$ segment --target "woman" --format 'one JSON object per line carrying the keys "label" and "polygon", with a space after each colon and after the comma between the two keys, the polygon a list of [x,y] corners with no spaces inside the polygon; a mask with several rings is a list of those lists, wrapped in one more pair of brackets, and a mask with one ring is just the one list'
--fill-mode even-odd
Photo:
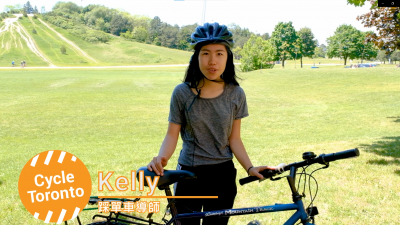
{"label": "woman", "polygon": [[[259,172],[266,169],[275,169],[267,166],[253,167],[241,139],[240,133],[241,119],[248,116],[248,112],[245,93],[237,82],[231,49],[233,45],[232,33],[224,25],[206,23],[202,26],[198,26],[192,36],[192,45],[195,51],[192,56],[184,78],[184,83],[177,85],[172,94],[170,108],[168,129],[158,155],[147,166],[150,171],[154,171],[158,175],[163,175],[163,170],[175,150],[180,132],[183,143],[182,149],[179,156],[177,169],[188,170],[196,173],[197,179],[181,181],[176,184],[175,191],[175,196],[218,196],[218,199],[179,199],[176,204],[179,213],[187,213],[195,211],[207,211],[232,208],[236,194],[236,171],[232,159],[234,155],[249,175],[256,176],[262,179],[263,177]],[[205,218],[202,224],[228,224],[229,217],[216,218],[218,219]],[[181,221],[181,224],[200,224],[200,219],[186,219]]]}

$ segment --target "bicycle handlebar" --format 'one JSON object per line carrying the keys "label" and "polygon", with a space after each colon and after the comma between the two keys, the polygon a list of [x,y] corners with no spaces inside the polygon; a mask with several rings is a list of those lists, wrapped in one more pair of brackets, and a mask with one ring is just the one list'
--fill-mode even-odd
{"label": "bicycle handlebar", "polygon": [[[314,164],[317,163],[325,165],[332,161],[344,159],[349,158],[356,157],[360,155],[359,151],[356,147],[355,149],[352,149],[339,152],[326,154],[322,154],[317,157],[312,158],[304,160],[304,161],[292,163],[288,165],[286,165],[283,169],[283,171],[288,171],[292,167],[298,168],[301,167]],[[278,174],[280,174],[280,172],[276,170],[265,170],[261,172],[260,172],[264,177],[265,179],[270,178]],[[248,177],[240,179],[239,182],[242,185],[258,180],[259,180],[259,178],[255,176],[248,176]]]}

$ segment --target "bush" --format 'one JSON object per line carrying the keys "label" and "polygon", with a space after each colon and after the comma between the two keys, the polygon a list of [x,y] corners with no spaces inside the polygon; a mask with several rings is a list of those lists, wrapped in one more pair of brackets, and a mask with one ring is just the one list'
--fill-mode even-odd
{"label": "bush", "polygon": [[25,17],[28,17],[27,13],[23,13],[24,18]]}
{"label": "bush", "polygon": [[37,34],[37,32],[33,27],[32,32],[33,34]]}
{"label": "bush", "polygon": [[105,43],[109,41],[110,40],[110,36],[107,34],[101,31],[95,30],[90,30],[85,34],[81,35],[81,38],[86,41],[93,43],[100,42]]}
{"label": "bush", "polygon": [[37,19],[38,18],[35,14],[33,17],[33,19]]}
{"label": "bush", "polygon": [[66,54],[66,47],[64,45],[60,47],[60,51],[62,54]]}

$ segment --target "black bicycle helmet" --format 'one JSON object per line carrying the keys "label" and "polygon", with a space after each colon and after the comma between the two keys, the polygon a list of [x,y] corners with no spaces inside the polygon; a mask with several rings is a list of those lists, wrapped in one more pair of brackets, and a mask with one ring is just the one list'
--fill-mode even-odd
{"label": "black bicycle helmet", "polygon": [[232,34],[227,28],[225,25],[219,25],[219,24],[215,22],[216,23],[206,23],[202,26],[198,26],[192,34],[191,37],[191,45],[193,49],[194,49],[197,44],[205,42],[211,42],[209,43],[220,42],[226,42],[230,48],[232,48],[234,44],[233,37],[232,39]]}

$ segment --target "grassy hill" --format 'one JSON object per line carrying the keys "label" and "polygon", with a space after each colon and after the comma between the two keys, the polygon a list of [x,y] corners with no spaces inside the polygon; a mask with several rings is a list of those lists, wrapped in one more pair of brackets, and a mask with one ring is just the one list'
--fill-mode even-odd
{"label": "grassy hill", "polygon": [[[111,41],[107,43],[99,43],[95,44],[87,42],[69,33],[65,30],[47,23],[45,23],[53,29],[50,29],[38,19],[24,17],[14,23],[21,25],[21,33],[17,32],[18,26],[14,26],[0,33],[0,40],[5,47],[0,50],[0,67],[10,66],[12,61],[19,62],[23,60],[27,61],[27,66],[48,66],[49,64],[32,52],[27,45],[25,39],[31,38],[34,44],[41,54],[49,61],[56,66],[113,66],[163,64],[182,64],[187,63],[191,54],[190,52],[134,42],[126,40],[122,38],[113,36]],[[60,50],[61,45],[66,47],[66,54],[62,54]],[[62,39],[57,33],[63,36],[66,40]],[[5,23],[3,22],[0,27],[4,27]],[[32,33],[34,28],[37,34]],[[73,47],[74,43],[78,48]]]}

